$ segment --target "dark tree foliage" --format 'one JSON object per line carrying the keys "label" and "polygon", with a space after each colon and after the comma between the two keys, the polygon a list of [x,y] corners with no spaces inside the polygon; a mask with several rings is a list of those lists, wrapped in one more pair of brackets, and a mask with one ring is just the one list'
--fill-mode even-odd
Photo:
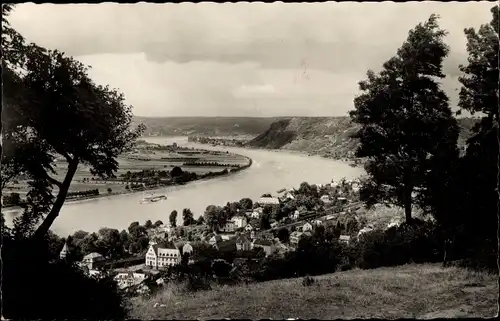
{"label": "dark tree foliage", "polygon": [[179,167],[177,166],[172,169],[170,174],[172,178],[178,177],[183,175],[184,173],[182,169]]}
{"label": "dark tree foliage", "polygon": [[205,223],[212,231],[216,231],[218,230],[226,223],[227,217],[222,207],[213,205],[209,205],[206,209],[204,213],[204,219]]}
{"label": "dark tree foliage", "polygon": [[253,203],[251,199],[249,198],[244,198],[242,199],[241,199],[239,203],[240,203],[242,209],[249,210],[251,210],[253,206]]}
{"label": "dark tree foliage", "polygon": [[[80,164],[88,165],[93,175],[112,176],[117,167],[116,157],[123,152],[141,131],[142,127],[135,131],[130,130],[131,118],[130,108],[124,105],[123,96],[114,90],[94,84],[87,75],[87,68],[78,62],[58,51],[49,51],[34,44],[28,44],[21,35],[12,28],[6,18],[13,8],[13,4],[2,4],[2,118],[1,189],[18,177],[26,177],[29,181],[29,189],[23,215],[15,219],[13,229],[6,229],[2,215],[2,316],[9,319],[123,319],[127,315],[115,282],[108,276],[98,280],[88,276],[70,263],[82,254],[70,255],[68,260],[59,260],[59,253],[63,245],[63,241],[49,230],[64,203],[73,177]],[[96,234],[68,238],[67,244],[78,242],[82,245],[95,246]],[[66,170],[56,170],[56,162],[65,162]],[[55,186],[56,196],[51,195]]]}
{"label": "dark tree foliage", "polygon": [[281,228],[278,232],[277,235],[278,239],[283,243],[288,243],[289,241],[290,234],[289,230],[285,228]]}
{"label": "dark tree foliage", "polygon": [[431,212],[444,231],[448,246],[447,256],[449,260],[464,257],[470,258],[478,264],[487,267],[497,268],[498,237],[497,233],[498,221],[498,170],[499,148],[498,126],[499,108],[499,64],[499,6],[491,8],[492,22],[481,26],[477,32],[472,28],[464,29],[467,40],[468,63],[459,67],[463,74],[459,79],[462,85],[459,97],[459,107],[463,110],[483,116],[473,129],[473,134],[467,142],[466,154],[456,162],[451,170],[436,173],[430,182],[432,190],[426,200]]}
{"label": "dark tree foliage", "polygon": [[259,226],[262,230],[266,230],[271,228],[270,222],[271,214],[269,213],[263,213],[260,218],[259,225]]}
{"label": "dark tree foliage", "polygon": [[154,227],[154,226],[151,220],[147,220],[144,225],[144,226],[146,229],[150,229]]}
{"label": "dark tree foliage", "polygon": [[[78,268],[67,261],[57,260],[57,255],[51,247],[49,238],[41,242],[37,240],[35,245],[31,239],[16,240],[9,235],[3,234],[2,240],[2,315],[8,319],[123,319],[126,315],[125,305],[115,283],[110,276],[100,279],[87,276]],[[38,251],[37,255],[28,255],[35,247]]]}
{"label": "dark tree foliage", "polygon": [[175,210],[173,210],[170,215],[169,218],[170,225],[173,227],[176,227],[177,219],[178,212]]}
{"label": "dark tree foliage", "polygon": [[[80,165],[89,166],[92,174],[104,177],[113,177],[118,167],[116,157],[130,148],[132,143],[143,129],[131,130],[131,107],[126,105],[122,94],[113,89],[95,84],[88,76],[87,69],[84,65],[56,50],[46,50],[33,44],[27,44],[21,36],[6,23],[2,25],[2,64],[3,86],[2,133],[3,142],[1,167],[2,171],[2,187],[10,179],[20,175],[27,176],[31,182],[27,205],[23,217],[15,222],[28,236],[33,232],[26,228],[27,222],[32,229],[39,221],[43,221],[36,229],[35,237],[43,238],[58,215],[65,200],[74,175]],[[55,169],[58,157],[66,163],[66,169]],[[8,13],[12,8],[3,6],[2,13]],[[56,197],[52,197],[52,191],[55,186],[57,192]],[[62,180],[58,179],[57,174],[61,174]]]}
{"label": "dark tree foliage", "polygon": [[196,224],[199,225],[203,225],[205,221],[204,217],[203,216],[199,216],[197,220],[196,219]]}
{"label": "dark tree foliage", "polygon": [[190,209],[186,208],[184,209],[183,210],[183,214],[182,212],[183,218],[183,224],[184,226],[188,226],[191,225],[195,223],[194,215]]}
{"label": "dark tree foliage", "polygon": [[350,112],[351,119],[362,126],[355,136],[362,143],[357,151],[357,157],[368,157],[366,168],[371,181],[361,193],[368,207],[377,202],[404,207],[407,224],[412,222],[412,205],[416,202],[411,194],[419,194],[426,189],[425,181],[434,161],[444,164],[457,154],[456,143],[458,136],[458,126],[448,105],[448,98],[435,79],[446,77],[442,72],[442,63],[449,50],[443,40],[446,32],[439,28],[436,15],[432,15],[424,24],[420,24],[410,31],[407,39],[394,57],[384,63],[382,71],[377,75],[370,69],[367,74],[368,79],[360,82],[359,86],[363,93],[354,99],[355,110]]}

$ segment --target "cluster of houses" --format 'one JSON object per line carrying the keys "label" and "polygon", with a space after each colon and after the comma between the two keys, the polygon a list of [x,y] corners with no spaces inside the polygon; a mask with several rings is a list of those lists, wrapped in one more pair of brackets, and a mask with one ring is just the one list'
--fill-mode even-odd
{"label": "cluster of houses", "polygon": [[[240,212],[225,224],[221,229],[221,234],[210,235],[206,242],[212,247],[220,251],[249,251],[261,247],[266,256],[293,250],[304,236],[311,236],[316,226],[328,224],[338,217],[338,213],[325,213],[319,214],[315,211],[308,211],[305,206],[300,206],[289,216],[287,226],[294,225],[296,229],[290,233],[289,244],[283,244],[268,231],[261,231],[257,223],[263,213],[263,207],[267,205],[276,206],[295,199],[296,189],[283,190],[275,197],[268,195],[257,200],[259,206],[251,210]],[[118,272],[115,278],[120,288],[126,288],[143,285],[150,274],[181,263],[184,254],[195,254],[191,242],[179,242],[172,228],[165,225],[148,228],[147,233],[150,243],[144,258],[144,265],[149,272],[124,270]],[[319,191],[325,194],[319,198],[326,208],[336,205],[347,205],[352,204],[353,197],[359,190],[359,181],[345,181],[337,182],[333,181],[329,184],[324,186],[320,184],[316,185]],[[99,253],[90,253],[84,257],[80,265],[90,274],[98,274],[99,267],[105,262],[105,258]],[[341,235],[339,241],[348,244],[352,238],[348,235]],[[358,232],[358,236],[372,230],[373,226],[367,226]],[[285,222],[271,222],[271,229],[275,229]],[[67,253],[66,244],[61,252],[61,258],[65,257]],[[189,262],[193,262],[194,256],[189,255]],[[293,224],[289,223],[291,218]]]}

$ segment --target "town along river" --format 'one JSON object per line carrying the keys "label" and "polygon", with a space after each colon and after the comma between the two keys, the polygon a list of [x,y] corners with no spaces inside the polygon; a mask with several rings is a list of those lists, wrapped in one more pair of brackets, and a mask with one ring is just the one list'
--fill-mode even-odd
{"label": "town along river", "polygon": [[[342,178],[351,179],[359,176],[364,172],[362,168],[352,168],[348,163],[317,157],[282,151],[278,151],[224,147],[215,147],[187,142],[187,137],[150,137],[142,139],[152,143],[165,144],[171,144],[176,141],[177,145],[215,150],[223,150],[250,157],[253,161],[252,166],[239,172],[226,176],[191,182],[185,185],[174,186],[157,189],[152,192],[159,195],[163,194],[167,195],[167,200],[154,203],[140,204],[140,200],[144,197],[142,192],[130,194],[106,197],[65,204],[51,229],[62,237],[79,230],[93,232],[102,227],[125,229],[135,220],[142,224],[148,219],[152,221],[161,220],[167,224],[169,220],[169,214],[174,210],[178,211],[178,224],[181,224],[183,208],[190,208],[196,218],[201,215],[208,205],[224,205],[228,202],[238,201],[243,198],[248,197],[255,200],[265,193],[276,194],[276,191],[285,188],[299,187],[300,183],[306,181],[311,184],[320,183],[328,183],[333,179],[338,180]],[[7,221],[11,220],[15,212],[6,212],[5,217]]]}

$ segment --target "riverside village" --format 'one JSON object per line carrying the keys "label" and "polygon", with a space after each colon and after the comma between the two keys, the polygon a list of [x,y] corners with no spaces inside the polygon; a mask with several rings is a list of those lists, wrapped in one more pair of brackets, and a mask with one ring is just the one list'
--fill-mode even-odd
{"label": "riverside village", "polygon": [[[340,231],[336,237],[338,241],[348,245],[350,241],[362,237],[363,233],[371,231],[374,227],[361,219],[359,214],[363,211],[359,198],[359,180],[344,180],[337,182],[332,180],[329,184],[310,185],[304,181],[298,188],[280,190],[273,194],[264,194],[259,199],[251,200],[247,198],[238,202],[230,203],[224,208],[208,207],[207,211],[223,210],[228,212],[227,219],[213,231],[203,220],[195,222],[184,220],[184,226],[173,226],[159,221],[153,224],[147,222],[144,226],[144,237],[148,240],[148,244],[141,253],[125,258],[115,258],[96,252],[86,253],[78,264],[82,270],[90,275],[99,276],[105,268],[109,268],[108,272],[113,272],[120,288],[145,293],[151,290],[150,286],[162,286],[170,268],[181,264],[184,259],[191,265],[204,257],[206,248],[210,248],[221,257],[232,257],[231,270],[236,270],[239,264],[250,259],[256,265],[267,256],[280,255],[296,249],[302,237],[307,236],[311,237],[316,230]],[[71,245],[64,243],[59,257],[63,260],[71,249]],[[399,219],[394,219],[387,224],[387,228],[399,225]],[[341,234],[340,226],[346,226],[345,234]],[[131,225],[132,229],[140,225]],[[209,212],[204,215],[214,214]]]}
{"label": "riverside village", "polygon": [[193,3],[2,3],[1,202],[1,320],[278,320],[491,318],[499,314],[499,99],[500,8],[498,1],[438,2],[323,2],[313,3],[214,2]]}

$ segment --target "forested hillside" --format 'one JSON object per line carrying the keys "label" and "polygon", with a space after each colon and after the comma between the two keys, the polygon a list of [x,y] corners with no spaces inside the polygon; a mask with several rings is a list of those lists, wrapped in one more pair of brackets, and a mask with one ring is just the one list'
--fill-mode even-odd
{"label": "forested hillside", "polygon": [[258,135],[266,130],[277,118],[251,117],[163,117],[159,118],[151,117],[143,117],[135,116],[132,121],[136,124],[143,123],[146,127],[145,135],[174,136],[187,136],[191,135],[210,136],[252,135]]}
{"label": "forested hillside", "polygon": [[[358,142],[350,136],[357,131],[358,127],[347,117],[293,117],[279,120],[271,124],[269,128],[248,143],[249,146],[254,147],[300,151],[336,158],[352,157]],[[459,118],[459,125],[461,129],[459,140],[459,145],[464,147],[466,139],[470,136],[470,131],[476,122],[476,120],[471,118]]]}

